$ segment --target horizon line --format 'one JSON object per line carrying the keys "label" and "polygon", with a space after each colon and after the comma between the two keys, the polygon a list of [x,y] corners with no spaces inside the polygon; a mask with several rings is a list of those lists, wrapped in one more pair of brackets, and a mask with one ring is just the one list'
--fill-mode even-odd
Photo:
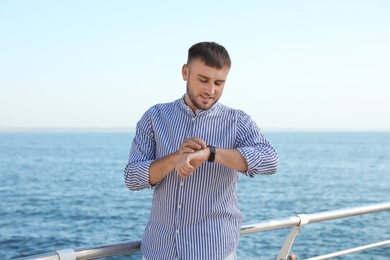
{"label": "horizon line", "polygon": [[[0,133],[13,132],[135,132],[136,127],[0,127]],[[390,129],[347,129],[325,128],[292,128],[287,127],[283,128],[271,127],[267,127],[263,128],[260,128],[263,133],[266,132],[390,132]]]}

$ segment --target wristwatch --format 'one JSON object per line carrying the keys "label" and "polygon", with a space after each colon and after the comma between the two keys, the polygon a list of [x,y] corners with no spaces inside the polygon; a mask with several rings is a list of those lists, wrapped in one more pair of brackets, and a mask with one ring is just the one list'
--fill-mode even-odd
{"label": "wristwatch", "polygon": [[208,162],[214,162],[215,158],[216,150],[216,146],[212,145],[210,145],[206,146],[210,148],[210,154],[208,160]]}

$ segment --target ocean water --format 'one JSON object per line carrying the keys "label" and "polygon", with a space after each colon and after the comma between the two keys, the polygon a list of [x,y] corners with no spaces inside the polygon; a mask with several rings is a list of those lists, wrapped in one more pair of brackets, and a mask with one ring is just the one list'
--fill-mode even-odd
{"label": "ocean water", "polygon": [[[123,180],[123,172],[134,133],[78,133],[0,133],[0,259],[9,259],[69,248],[77,248],[140,239],[149,215],[152,190],[132,192],[125,187]],[[289,217],[293,215],[346,208],[390,201],[390,133],[282,132],[264,133],[277,150],[280,157],[279,172],[272,176],[241,177],[238,190],[238,197],[245,225],[270,219]],[[390,239],[390,211],[312,224],[302,227],[291,249],[300,259]],[[292,228],[242,235],[237,252],[239,259],[274,259]],[[390,247],[387,246],[342,257],[337,259],[390,259]],[[140,259],[140,254],[112,257],[106,259]]]}

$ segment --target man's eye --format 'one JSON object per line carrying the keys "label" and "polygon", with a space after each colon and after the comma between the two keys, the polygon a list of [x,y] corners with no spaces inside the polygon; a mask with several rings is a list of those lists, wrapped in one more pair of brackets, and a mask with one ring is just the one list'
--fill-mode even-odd
{"label": "man's eye", "polygon": [[199,79],[200,81],[204,83],[207,82],[207,79]]}

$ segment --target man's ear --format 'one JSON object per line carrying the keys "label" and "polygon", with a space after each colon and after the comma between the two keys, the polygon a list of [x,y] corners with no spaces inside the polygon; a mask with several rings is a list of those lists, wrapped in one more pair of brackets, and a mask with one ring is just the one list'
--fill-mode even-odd
{"label": "man's ear", "polygon": [[182,72],[183,80],[186,81],[188,80],[189,70],[188,66],[186,65],[188,64],[184,64],[182,68]]}

